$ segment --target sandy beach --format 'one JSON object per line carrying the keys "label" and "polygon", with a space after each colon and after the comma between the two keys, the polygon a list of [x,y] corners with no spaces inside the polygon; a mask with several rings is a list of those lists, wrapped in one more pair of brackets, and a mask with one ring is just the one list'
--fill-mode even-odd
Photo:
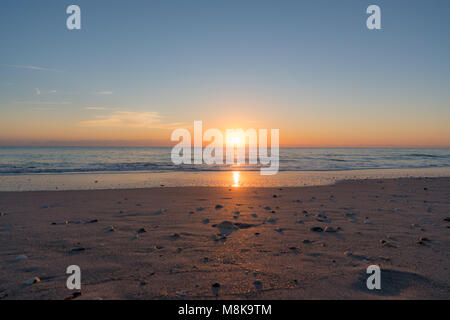
{"label": "sandy beach", "polygon": [[[450,299],[450,178],[400,178],[396,179],[348,180],[325,186],[273,188],[168,187],[137,189],[16,192],[0,192],[0,299],[60,299],[73,298],[73,292],[66,288],[66,267],[77,264],[81,269],[82,294],[75,299],[382,299]],[[382,271],[380,292],[366,289],[366,268],[370,265],[379,265]],[[35,283],[26,281],[38,277]]]}

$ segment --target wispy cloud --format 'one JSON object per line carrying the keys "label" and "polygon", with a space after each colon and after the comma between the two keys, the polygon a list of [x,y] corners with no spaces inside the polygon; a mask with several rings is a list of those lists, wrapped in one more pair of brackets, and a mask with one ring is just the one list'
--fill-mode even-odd
{"label": "wispy cloud", "polygon": [[55,108],[47,107],[36,107],[32,108],[32,110],[41,111],[46,111],[55,110]]}
{"label": "wispy cloud", "polygon": [[21,104],[36,105],[67,105],[73,103],[69,101],[39,101],[21,100],[17,100],[13,103],[17,104]]}
{"label": "wispy cloud", "polygon": [[34,70],[41,71],[60,71],[60,70],[48,68],[46,67],[37,66],[29,65],[15,65],[5,64],[1,66],[3,66],[15,68],[24,69]]}
{"label": "wispy cloud", "polygon": [[35,91],[36,95],[40,95],[41,93],[41,92],[38,87],[37,89],[36,87]]}
{"label": "wispy cloud", "polygon": [[157,127],[161,120],[161,117],[158,112],[141,112],[121,111],[117,111],[113,113],[105,116],[96,116],[96,119],[92,120],[88,120],[79,122],[79,126],[92,127],[141,127],[152,128]]}
{"label": "wispy cloud", "polygon": [[98,106],[86,106],[82,109],[89,110],[106,110],[110,109],[108,107]]}
{"label": "wispy cloud", "polygon": [[98,91],[94,93],[97,93],[95,94],[104,95],[110,95],[114,93],[111,91]]}
{"label": "wispy cloud", "polygon": [[172,130],[178,128],[186,127],[189,124],[185,122],[173,122],[171,123],[161,123],[155,126],[155,128],[162,129]]}

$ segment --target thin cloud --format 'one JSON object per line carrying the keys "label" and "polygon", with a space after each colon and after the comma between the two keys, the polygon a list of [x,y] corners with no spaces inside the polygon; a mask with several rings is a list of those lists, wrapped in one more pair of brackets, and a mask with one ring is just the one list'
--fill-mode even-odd
{"label": "thin cloud", "polygon": [[164,123],[156,125],[154,128],[163,129],[173,130],[174,129],[185,127],[188,125],[186,122],[175,122],[171,123]]}
{"label": "thin cloud", "polygon": [[8,65],[3,65],[3,66],[15,68],[24,69],[32,70],[43,71],[60,71],[60,70],[43,67],[30,65],[12,65],[6,64]]}
{"label": "thin cloud", "polygon": [[36,105],[67,105],[73,103],[69,101],[34,101],[22,100],[18,100],[13,103],[17,104],[21,104]]}
{"label": "thin cloud", "polygon": [[105,116],[96,116],[96,119],[92,120],[88,120],[79,122],[79,126],[90,127],[140,127],[153,128],[157,127],[161,120],[161,117],[158,112],[139,112],[121,111],[117,111],[113,113]]}
{"label": "thin cloud", "polygon": [[37,88],[35,89],[36,95],[40,95],[41,94],[41,90],[40,92],[39,88]]}
{"label": "thin cloud", "polygon": [[36,107],[32,108],[32,110],[41,111],[46,111],[55,110],[54,108],[46,107]]}
{"label": "thin cloud", "polygon": [[97,91],[96,94],[103,95],[110,95],[114,93],[111,91]]}
{"label": "thin cloud", "polygon": [[106,110],[110,109],[108,107],[96,106],[87,106],[83,108],[86,110]]}

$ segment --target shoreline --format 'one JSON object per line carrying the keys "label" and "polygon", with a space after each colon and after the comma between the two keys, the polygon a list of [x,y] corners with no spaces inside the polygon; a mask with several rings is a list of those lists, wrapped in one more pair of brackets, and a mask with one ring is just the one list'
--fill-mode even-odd
{"label": "shoreline", "polygon": [[[325,186],[273,188],[186,187],[134,189],[18,192],[0,192],[0,299],[66,299],[74,293],[65,287],[67,265],[79,265],[82,273],[81,295],[75,299],[217,299],[211,284],[220,283],[219,299],[450,299],[450,216],[450,178],[400,178],[394,179],[348,180]],[[381,269],[381,291],[371,291],[366,288],[366,267],[377,264]],[[38,277],[41,281],[30,284],[26,281]]]}
{"label": "shoreline", "polygon": [[239,171],[238,168],[234,171],[168,172],[139,171],[135,172],[106,172],[33,174],[2,175],[0,181],[0,192],[11,191],[39,191],[62,190],[98,190],[121,189],[137,189],[155,187],[266,187],[299,187],[321,185],[330,185],[339,181],[352,180],[405,178],[412,177],[450,177],[450,167],[441,167],[437,168],[397,169],[342,170],[338,171],[281,171],[272,176],[262,176],[256,171]]}

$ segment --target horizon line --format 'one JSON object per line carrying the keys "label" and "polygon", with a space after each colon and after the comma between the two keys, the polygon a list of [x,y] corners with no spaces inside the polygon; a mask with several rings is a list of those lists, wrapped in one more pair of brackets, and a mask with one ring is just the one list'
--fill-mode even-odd
{"label": "horizon line", "polygon": [[[450,146],[434,145],[363,145],[280,145],[279,148],[290,149],[318,149],[322,148],[333,149],[380,149],[380,148],[387,149],[450,149]],[[158,145],[126,144],[91,144],[93,145],[85,144],[14,144],[0,144],[1,148],[60,148],[68,147],[79,148],[153,148],[172,148],[176,145]],[[204,145],[202,148],[206,147],[208,145]]]}

